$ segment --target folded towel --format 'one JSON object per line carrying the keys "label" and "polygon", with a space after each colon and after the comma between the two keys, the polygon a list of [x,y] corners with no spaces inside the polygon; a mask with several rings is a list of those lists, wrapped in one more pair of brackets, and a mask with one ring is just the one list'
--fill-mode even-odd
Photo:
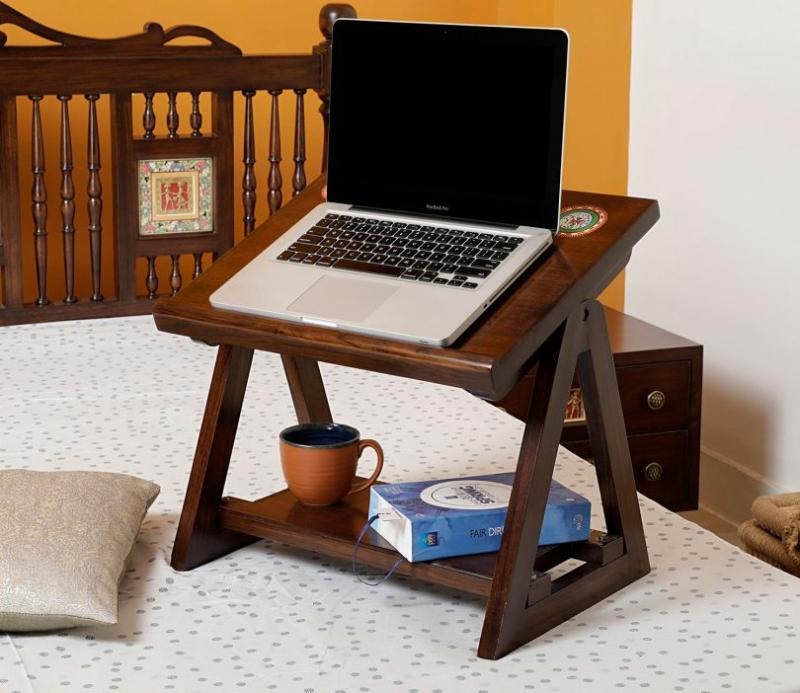
{"label": "folded towel", "polygon": [[751,509],[755,521],[763,528],[782,541],[788,557],[796,567],[800,568],[800,493],[787,493],[777,495],[757,497],[753,503]]}
{"label": "folded towel", "polygon": [[774,566],[800,577],[800,566],[791,558],[782,541],[765,530],[754,520],[749,520],[739,525],[738,535],[745,546],[746,551],[752,555]]}

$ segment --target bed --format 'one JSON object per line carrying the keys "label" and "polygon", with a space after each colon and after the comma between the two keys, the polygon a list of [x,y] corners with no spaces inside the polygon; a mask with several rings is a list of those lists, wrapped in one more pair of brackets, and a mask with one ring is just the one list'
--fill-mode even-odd
{"label": "bed", "polygon": [[[0,332],[2,403],[0,410],[0,468],[89,469],[129,473],[155,481],[163,489],[145,521],[120,590],[120,620],[116,626],[27,635],[0,634],[0,692],[99,691],[460,691],[535,690],[550,691],[648,689],[658,691],[797,691],[800,687],[795,623],[800,619],[800,583],[644,497],[640,500],[653,570],[649,575],[496,663],[474,656],[483,612],[479,599],[397,576],[374,588],[356,581],[349,565],[265,540],[185,574],[170,569],[169,558],[216,350],[195,341],[156,332],[150,316],[115,319],[8,327]],[[430,479],[513,470],[522,423],[459,390],[323,364],[323,373],[337,417],[380,441],[386,451],[384,481]],[[226,493],[256,498],[283,487],[277,455],[277,432],[294,421],[291,400],[277,356],[256,354]],[[600,505],[592,467],[562,448],[556,478]],[[448,416],[457,403],[462,419]]]}

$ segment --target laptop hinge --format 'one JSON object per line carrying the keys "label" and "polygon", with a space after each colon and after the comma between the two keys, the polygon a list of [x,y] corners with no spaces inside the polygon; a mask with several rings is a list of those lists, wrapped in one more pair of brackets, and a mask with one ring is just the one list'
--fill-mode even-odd
{"label": "laptop hinge", "polygon": [[411,212],[405,211],[401,212],[396,210],[376,208],[368,208],[355,205],[350,205],[349,210],[366,214],[375,213],[386,214],[402,218],[402,217],[428,219],[443,224],[450,222],[465,223],[500,229],[509,230],[517,229],[521,225],[504,224],[472,219],[453,217],[443,217],[439,215],[433,215],[420,212]]}

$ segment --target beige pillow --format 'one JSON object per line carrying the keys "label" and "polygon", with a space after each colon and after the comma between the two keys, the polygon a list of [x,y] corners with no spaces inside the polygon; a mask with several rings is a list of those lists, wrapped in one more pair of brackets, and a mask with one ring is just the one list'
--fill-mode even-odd
{"label": "beige pillow", "polygon": [[128,475],[97,472],[40,472],[25,470],[0,470],[0,631],[29,631],[89,625],[117,623],[118,587],[145,513],[160,491],[157,485]]}

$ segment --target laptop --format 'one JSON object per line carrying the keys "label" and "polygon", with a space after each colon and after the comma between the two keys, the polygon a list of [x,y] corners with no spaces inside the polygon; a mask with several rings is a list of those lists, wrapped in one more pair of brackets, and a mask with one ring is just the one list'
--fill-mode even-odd
{"label": "laptop", "polygon": [[552,242],[559,221],[568,45],[568,35],[561,29],[551,29],[339,19],[333,30],[327,198],[209,297],[213,307],[439,347],[452,344]]}

